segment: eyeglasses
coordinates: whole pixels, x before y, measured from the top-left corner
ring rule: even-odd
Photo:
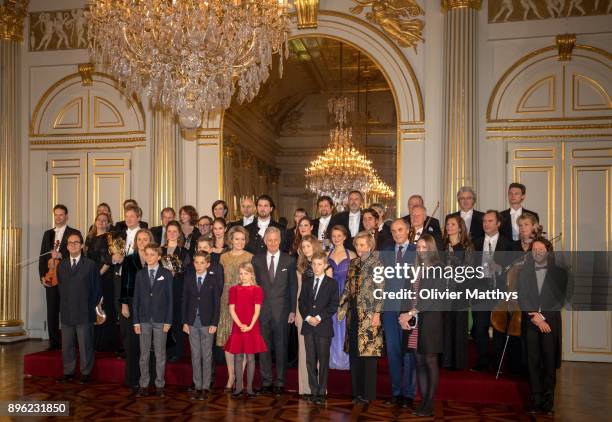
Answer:
[[[67,245],[79,245],[82,243],[79,241],[74,241],[70,242],[67,242]]]

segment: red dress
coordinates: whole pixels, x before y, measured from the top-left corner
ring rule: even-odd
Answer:
[[[263,289],[255,285],[247,286],[237,285],[230,288],[229,293],[229,304],[235,305],[235,311],[240,321],[244,324],[249,325],[255,312],[255,304],[261,305],[263,301]],[[250,354],[258,353],[267,351],[266,345],[260,332],[259,318],[249,332],[242,332],[236,323],[233,322],[231,334],[225,346],[225,351],[235,354],[239,354],[243,353]]]

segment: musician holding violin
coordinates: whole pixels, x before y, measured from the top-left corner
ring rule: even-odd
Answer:
[[[66,206],[61,204],[56,204],[53,209],[54,227],[46,231],[43,236],[40,252],[39,267],[39,275],[41,282],[45,288],[47,312],[47,326],[49,338],[49,346],[47,350],[57,350],[61,349],[61,340],[59,326],[60,300],[59,290],[57,286],[57,277],[56,272],[59,264],[63,258],[68,257],[67,239],[70,234],[76,233],[80,234],[79,231],[67,225],[68,217],[68,210]]]

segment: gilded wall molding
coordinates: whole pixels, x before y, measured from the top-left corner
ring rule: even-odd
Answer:
[[[5,0],[4,4],[0,4],[0,39],[20,42],[24,40],[23,33],[24,20],[28,13],[27,12],[29,0]]]
[[[442,0],[441,6],[444,11],[453,10],[451,9],[469,8],[477,10],[481,10],[482,0]]]
[[[558,51],[558,61],[567,61],[571,60],[572,51],[576,43],[576,34],[561,34],[556,36],[556,43]]]
[[[295,0],[294,5],[296,9],[298,24],[298,29],[317,28],[318,24],[318,18],[319,0]]]
[[[381,27],[383,31],[402,47],[407,48],[413,48],[417,54],[417,46],[420,42],[424,42],[423,33],[425,21],[417,16],[423,16],[425,12],[419,5],[416,0],[351,0],[357,4],[350,9],[352,13],[358,15],[362,13],[366,7],[370,7],[370,11],[365,13],[365,17],[368,21]]]

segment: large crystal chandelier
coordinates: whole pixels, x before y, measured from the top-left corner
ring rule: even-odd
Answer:
[[[286,58],[288,53],[286,44],[289,20],[286,0],[91,0],[88,13],[90,50],[94,59],[107,64],[110,71],[119,81],[129,95],[145,96],[178,114],[181,126],[194,129],[200,125],[202,113],[219,108],[228,108],[238,84],[238,98],[240,102],[253,100],[261,84],[268,78],[273,54],[281,51],[284,42]],[[282,56],[279,68],[282,76]]]

